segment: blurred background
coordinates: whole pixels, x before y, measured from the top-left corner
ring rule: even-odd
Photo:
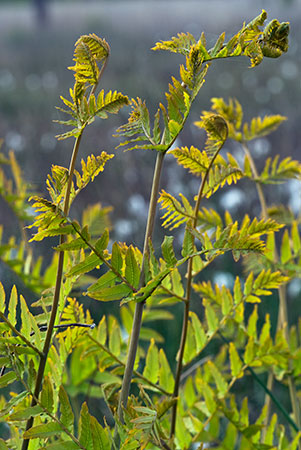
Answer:
[[[251,144],[251,149],[259,168],[266,157],[278,154],[300,159],[301,117],[300,102],[301,81],[300,76],[301,0],[232,0],[108,1],[0,0],[0,136],[4,141],[1,151],[6,154],[13,149],[26,179],[35,191],[45,194],[45,180],[52,164],[68,166],[72,147],[71,140],[57,142],[55,135],[65,131],[62,126],[52,122],[64,117],[54,106],[61,106],[59,95],[68,96],[69,87],[73,87],[73,73],[66,69],[72,65],[73,45],[81,34],[95,33],[106,39],[111,47],[111,58],[102,81],[102,88],[121,91],[129,96],[145,99],[151,113],[155,112],[159,102],[165,102],[164,94],[172,75],[178,77],[179,65],[182,61],[181,56],[150,51],[157,41],[168,39],[180,32],[191,32],[197,39],[204,30],[209,47],[224,30],[227,38],[241,28],[243,21],[247,22],[259,14],[263,7],[268,13],[268,21],[274,18],[291,23],[290,50],[279,59],[265,59],[259,67],[251,69],[246,58],[217,62],[211,66],[204,85],[193,107],[191,118],[176,144],[201,146],[205,136],[192,123],[199,118],[201,111],[210,109],[210,97],[237,97],[243,107],[246,121],[257,115],[282,114],[289,119],[274,133]],[[112,205],[113,238],[142,247],[155,154],[150,151],[125,153],[119,148],[116,158],[106,166],[104,173],[79,196],[72,209],[72,217],[79,218],[83,207],[100,201],[105,206]],[[236,219],[249,212],[251,218],[261,213],[255,188],[250,189],[247,182],[222,189],[207,207],[215,207],[222,215],[227,208]],[[117,116],[112,116],[106,121],[97,120],[85,133],[81,147],[82,157],[102,151],[113,152],[118,142],[112,135],[118,126],[127,121],[129,109],[125,109]],[[162,187],[176,196],[180,191],[191,200],[196,192],[199,181],[188,176],[171,158],[167,158],[162,179]],[[268,203],[284,202],[298,215],[301,211],[301,185],[296,181],[267,189]],[[242,268],[227,257],[221,258],[211,273],[205,273],[215,282],[232,285],[236,274],[241,274]],[[13,215],[4,201],[0,199],[1,222],[4,226],[4,241],[19,231]],[[289,308],[291,320],[296,317],[296,308],[300,308],[300,283],[297,279],[289,288]],[[48,243],[34,244],[35,253],[44,255],[45,263],[49,262],[52,253]],[[271,312],[274,328],[277,311],[276,298],[268,298],[262,311],[262,316],[268,308]],[[163,332],[177,343],[180,330],[176,327]],[[224,151],[231,151],[238,159],[241,149],[229,141]],[[90,305],[97,315],[103,306],[93,301]],[[8,288],[11,281],[2,266],[2,276]],[[174,348],[170,346],[169,357],[174,357]],[[157,234],[157,248],[161,241],[161,235]]]

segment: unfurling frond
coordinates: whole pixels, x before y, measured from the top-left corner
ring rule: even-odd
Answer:
[[[193,209],[184,195],[180,194],[182,204],[175,198],[170,194],[163,190],[162,190],[160,194],[158,202],[161,203],[161,209],[165,209],[167,210],[162,217],[163,222],[162,226],[167,228],[173,229],[178,227],[189,220],[193,219]]]
[[[279,115],[264,116],[264,118],[256,117],[251,120],[250,124],[246,123],[242,124],[243,111],[241,105],[237,99],[230,99],[228,103],[222,98],[211,98],[212,106],[212,111],[203,111],[204,117],[210,116],[211,112],[218,113],[227,122],[229,133],[229,137],[239,142],[252,140],[254,139],[263,137],[276,130],[282,122],[286,120],[286,117]],[[199,125],[199,121],[194,124]]]
[[[205,129],[207,133],[207,138],[206,142],[205,147],[206,152],[211,155],[215,153],[219,149],[223,146],[223,145],[228,136],[228,128],[227,123],[224,118],[220,115],[209,113],[204,111],[200,121],[195,122],[194,124],[199,127]]]
[[[279,115],[275,115],[273,116],[266,116],[262,119],[263,118],[257,117],[252,119],[249,126],[246,122],[243,126],[243,139],[247,141],[250,140],[268,135],[270,133],[276,130],[281,123],[287,119],[283,116]]]
[[[227,122],[229,134],[229,138],[234,138],[238,139],[237,137],[242,123],[243,113],[241,105],[237,99],[230,98],[228,105],[223,98],[211,98],[212,106],[212,110],[216,113],[222,116]]]
[[[267,57],[276,58],[280,56],[284,53],[288,51],[288,37],[290,29],[289,22],[285,22],[279,23],[278,19],[274,19],[265,27],[262,38],[260,42],[261,47],[263,55]]]
[[[284,31],[266,31],[265,35],[261,28],[267,16],[264,10],[262,13],[233,36],[228,43],[224,44],[224,33],[220,36],[212,49],[206,50],[206,40],[203,34],[197,42],[190,33],[182,33],[168,41],[163,41],[156,44],[153,50],[165,50],[182,54],[186,57],[186,64],[180,65],[180,81],[173,78],[166,95],[168,105],[167,110],[161,103],[155,116],[154,127],[152,133],[150,127],[149,113],[144,102],[139,99],[132,101],[133,108],[128,123],[118,129],[118,135],[130,137],[128,141],[122,143],[119,145],[127,145],[129,150],[134,149],[155,149],[163,152],[169,149],[182,129],[192,104],[204,82],[205,76],[211,61],[215,59],[244,55],[250,57],[252,66],[259,64],[263,58],[263,50],[267,40],[275,39],[276,34],[278,40]],[[213,114],[203,117],[202,123],[198,123],[207,130],[209,137],[207,143],[207,150],[215,151],[225,140],[228,134],[227,125],[222,116],[225,111],[221,111],[220,115]],[[238,129],[241,123],[242,115],[238,101],[234,107],[231,103],[227,112],[236,115],[235,119],[234,128]],[[164,123],[165,128],[161,137],[160,120]]]
[[[65,109],[58,107],[57,109],[72,117],[68,120],[55,120],[55,122],[72,127],[72,129],[55,137],[61,140],[71,137],[78,138],[82,133],[85,127],[94,121],[96,116],[106,119],[109,114],[117,114],[122,107],[129,104],[128,97],[116,91],[110,91],[105,95],[103,89],[96,98],[95,91],[106,64],[110,51],[108,43],[94,34],[81,36],[76,43],[74,55],[75,66],[68,68],[74,71],[75,81],[73,89],[69,90],[71,101],[61,96],[61,98],[66,108]],[[92,87],[88,95],[88,86]],[[98,67],[100,62],[103,67]]]
[[[97,63],[102,62],[108,58],[110,52],[110,48],[107,42],[94,34],[81,36],[75,44],[74,59],[76,65],[68,68],[76,73],[74,75],[76,80],[79,84],[83,84],[87,83],[91,85],[97,84],[99,78],[100,70]]]
[[[198,83],[195,82],[202,65],[216,59],[244,55],[250,58],[252,68],[260,63],[264,56],[276,58],[288,50],[289,22],[284,22],[280,24],[278,20],[274,19],[262,30],[263,25],[267,17],[267,13],[263,10],[259,15],[246,25],[246,24],[226,43],[224,43],[225,36],[224,32],[219,36],[214,46],[208,50],[206,48],[206,40],[203,34],[198,42],[190,33],[182,33],[168,41],[162,41],[156,44],[153,50],[167,50],[173,52],[182,54],[186,56],[186,67],[181,66],[181,74],[182,82],[186,84],[193,91]]]

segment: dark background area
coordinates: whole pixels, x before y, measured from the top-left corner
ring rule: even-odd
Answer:
[[[68,166],[72,147],[71,140],[57,141],[54,136],[66,130],[51,121],[64,118],[54,106],[62,106],[59,95],[68,96],[68,90],[73,84],[73,73],[66,68],[72,65],[72,56],[75,42],[81,34],[95,33],[107,40],[111,47],[111,58],[102,81],[102,88],[121,91],[129,96],[145,99],[151,113],[155,112],[159,102],[165,102],[164,97],[171,75],[177,76],[182,57],[175,55],[150,51],[157,41],[168,39],[180,32],[191,32],[197,39],[204,30],[209,47],[222,32],[226,31],[226,40],[246,22],[258,15],[263,7],[268,13],[268,20],[277,19],[291,22],[290,51],[279,59],[265,59],[259,67],[250,69],[247,58],[217,62],[211,66],[204,85],[194,105],[188,124],[176,144],[201,146],[205,136],[192,123],[199,118],[201,111],[210,109],[210,97],[237,97],[243,107],[246,121],[257,115],[281,114],[289,119],[273,134],[252,143],[251,149],[260,169],[266,157],[278,154],[300,159],[300,92],[301,88],[300,71],[300,24],[301,14],[300,1],[271,0],[267,1],[218,0],[178,1],[20,1],[0,2],[0,137],[4,139],[3,153],[13,148],[27,180],[35,190],[45,194],[45,180],[52,164]],[[112,221],[115,225],[111,238],[142,246],[150,187],[155,155],[152,151],[124,152],[118,149],[114,160],[107,165],[105,171],[77,199],[71,211],[73,217],[79,218],[84,207],[100,201],[104,206],[113,205]],[[215,207],[222,215],[227,208],[236,219],[247,213],[252,217],[261,213],[256,190],[246,182],[222,189],[206,206]],[[97,120],[85,133],[81,148],[81,155],[84,159],[91,153],[98,154],[103,150],[113,152],[119,141],[112,137],[116,128],[127,120],[129,110],[125,109],[117,116],[112,116],[106,121]],[[192,200],[199,182],[189,176],[169,157],[164,168],[161,186],[175,195],[180,192]],[[266,190],[269,203],[285,202],[299,216],[301,205],[301,190],[299,182],[294,181],[285,185],[273,186]],[[231,286],[237,273],[242,274],[242,268],[229,257],[220,258],[214,269],[201,275]],[[5,203],[0,202],[1,221],[4,225],[4,241],[18,232],[18,227]],[[300,311],[300,280],[296,280],[288,287],[290,319],[295,321],[296,311]],[[277,298],[264,299],[262,317],[267,310],[271,311],[274,328],[277,314]],[[34,245],[36,255],[43,254],[46,263],[50,260],[52,251],[46,241]],[[180,329],[169,323],[165,336],[177,343]],[[223,151],[231,151],[238,159],[242,149],[229,141]],[[104,307],[91,301],[90,305],[97,317]],[[2,271],[3,281],[8,285],[11,279]],[[162,235],[158,232],[155,247],[160,245]],[[169,357],[176,351],[170,345]]]

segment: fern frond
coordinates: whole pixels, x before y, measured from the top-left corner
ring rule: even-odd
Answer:
[[[224,227],[217,227],[215,232],[210,239],[206,233],[201,234],[197,229],[188,227],[191,232],[202,244],[204,250],[208,252],[208,258],[212,258],[219,253],[231,250],[236,261],[240,258],[241,255],[245,255],[251,252],[257,252],[262,253],[265,249],[265,242],[261,240],[261,236],[278,230],[283,226],[270,219],[258,221],[256,218],[251,222],[249,216],[246,215],[239,230],[237,221]]]
[[[63,234],[69,234],[73,230],[69,226],[65,226],[66,222],[63,212],[57,204],[52,202],[48,200],[37,196],[33,196],[30,200],[36,201],[32,206],[36,211],[41,213],[36,217],[34,222],[27,228],[32,228],[34,227],[38,229],[37,233],[33,236],[29,242],[36,240],[41,240],[48,236],[55,236]]]
[[[193,101],[196,97],[199,91],[204,83],[209,64],[203,65],[204,59],[204,51],[207,52],[202,46],[197,44],[198,45],[193,46],[191,50],[189,55],[186,59],[186,66],[182,65],[180,67],[180,75],[183,85],[191,90],[191,100]],[[203,51],[200,50],[201,47]]]
[[[76,194],[86,186],[90,181],[93,182],[95,178],[98,174],[104,170],[104,167],[107,162],[115,156],[113,154],[109,154],[103,151],[100,155],[96,157],[92,154],[88,157],[86,163],[82,158],[81,162],[82,174],[77,171],[75,171],[77,189]]]
[[[191,46],[196,44],[196,41],[192,34],[191,35],[188,31],[187,33],[179,33],[178,32],[177,37],[172,37],[171,40],[158,42],[155,45],[155,46],[151,49],[155,51],[158,50],[166,50],[175,53],[179,53],[185,56],[189,54],[191,47]]]
[[[267,158],[264,169],[263,170],[259,177],[259,182],[266,184],[275,184],[283,182],[289,179],[300,179],[301,173],[301,165],[299,161],[294,160],[290,157],[285,158],[279,162],[279,155],[276,155],[274,159],[270,158]]]
[[[105,95],[103,89],[98,95],[97,99],[96,101],[94,96],[90,96],[89,107],[90,111],[93,116],[97,115],[102,118],[108,118],[108,113],[113,114],[117,114],[123,106],[129,105],[129,101],[128,97],[119,92],[115,91],[114,92],[110,91]]]
[[[167,210],[162,217],[163,222],[162,226],[167,228],[173,229],[178,227],[182,224],[193,218],[193,209],[184,195],[180,194],[182,200],[182,204],[170,194],[163,190],[162,190],[160,194],[158,202],[161,203],[161,209],[167,209]]]
[[[234,182],[236,184],[238,180],[242,178],[243,174],[240,168],[232,167],[225,167],[221,165],[217,164],[209,171],[208,179],[204,185],[203,194],[206,198],[210,198],[217,190],[223,187],[227,184],[230,185]]]
[[[75,94],[75,87],[70,93],[73,103],[62,97],[61,98],[65,104],[69,107],[69,110],[64,110],[60,108],[56,108],[70,115],[75,118],[67,121],[59,120],[53,121],[68,126],[74,126],[75,128],[65,133],[55,136],[60,140],[66,139],[66,138],[79,136],[87,125],[93,122],[96,116],[106,120],[109,114],[117,114],[122,107],[129,104],[129,100],[128,97],[116,91],[109,91],[106,95],[102,89],[97,98],[93,95],[89,96],[89,101],[84,94],[80,99]]]
[[[209,166],[210,160],[206,152],[205,151],[201,152],[200,150],[193,146],[189,147],[191,148],[185,147],[178,148],[168,152],[175,157],[179,165],[183,166],[184,168],[189,169],[190,173],[197,175],[201,175],[199,174],[206,172]]]
[[[155,116],[154,133],[154,140],[151,134],[149,112],[145,103],[139,97],[136,100],[132,99],[131,104],[132,109],[127,123],[118,128],[115,137],[126,137],[131,138],[123,142],[121,142],[118,147],[123,146],[128,146],[127,150],[131,150],[140,148],[145,149],[159,149],[164,150],[168,147],[164,146],[156,145],[160,139],[160,133],[159,124],[160,114],[158,110]],[[136,144],[137,142],[141,142],[141,144]]]
[[[97,84],[100,72],[97,62],[101,62],[108,58],[110,52],[110,48],[107,42],[94,34],[81,36],[75,44],[74,59],[76,65],[68,68],[74,71],[74,75],[77,83],[83,84],[87,83],[91,85]],[[75,97],[79,98],[78,93]]]
[[[286,117],[279,115],[275,115],[273,116],[266,116],[262,119],[263,118],[257,117],[252,119],[250,125],[244,122],[243,129],[243,139],[247,141],[257,138],[265,136],[270,133],[276,130],[281,123],[286,120]]]
[[[61,202],[65,194],[65,188],[67,184],[68,178],[68,170],[62,166],[52,165],[51,170],[51,176],[49,173],[46,181],[47,189],[54,204],[59,205]]]
[[[251,222],[249,215],[245,215],[241,227],[241,232],[245,234],[245,233],[253,236],[258,236],[260,235],[278,231],[282,228],[283,228],[283,225],[278,223],[271,219],[263,219],[259,220],[255,217]]]
[[[183,119],[187,114],[189,110],[190,104],[190,100],[189,96],[184,88],[181,84],[176,78],[172,77],[172,83],[169,84],[169,92],[165,94],[167,99],[168,111],[169,120],[173,120],[180,124],[182,123]]]

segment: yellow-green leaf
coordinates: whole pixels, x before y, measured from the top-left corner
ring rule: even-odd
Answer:
[[[45,438],[57,435],[61,433],[62,431],[61,426],[56,422],[50,422],[46,424],[40,424],[29,429],[29,430],[25,431],[23,437],[27,439],[40,438]]]
[[[248,322],[247,331],[249,336],[253,336],[253,337],[256,341],[257,337],[257,322],[258,318],[257,305],[255,305],[255,306],[252,313],[249,318]]]
[[[253,361],[254,357],[254,336],[250,336],[247,343],[244,354],[244,360],[245,364],[249,364]]]
[[[169,236],[165,235],[164,240],[161,246],[163,258],[167,264],[167,267],[174,267],[177,262],[172,244],[174,239],[174,236]]]
[[[288,231],[287,228],[284,232],[281,245],[281,262],[284,264],[288,262],[292,257],[292,255],[290,245],[290,240]]]
[[[123,284],[118,284],[112,287],[105,288],[99,291],[91,292],[87,292],[87,295],[97,300],[104,301],[112,301],[119,300],[129,295],[132,291],[127,285],[122,283]]]
[[[93,444],[92,437],[90,420],[90,416],[86,402],[84,402],[81,409],[79,423],[79,440],[82,445],[87,449],[85,450],[93,450]]]
[[[159,377],[159,382],[162,387],[169,392],[172,392],[174,387],[174,380],[170,367],[163,349],[160,349],[159,354],[159,362],[160,366]]]
[[[211,305],[204,300],[205,314],[208,326],[208,330],[207,332],[209,336],[215,332],[218,327],[219,322],[215,312]]]
[[[93,446],[93,450],[111,450],[111,445],[109,439],[105,430],[98,422],[95,417],[91,416],[90,417],[90,423],[92,436]]]
[[[59,390],[60,412],[61,414],[60,419],[64,426],[72,433],[73,431],[74,416],[70,402],[67,394],[63,386],[61,385]]]
[[[125,277],[128,282],[132,286],[136,289],[138,288],[139,284],[140,274],[140,270],[137,262],[135,256],[134,250],[132,246],[130,246],[127,250],[125,258],[125,265],[126,263],[125,272]]]
[[[43,384],[43,386],[41,394],[41,401],[42,405],[48,412],[52,413],[54,403],[53,394],[54,396],[53,387],[49,377],[45,376]]]
[[[158,348],[156,347],[154,339],[151,339],[150,345],[146,356],[145,367],[144,366],[143,376],[150,380],[153,383],[157,383],[159,375],[159,355]]]
[[[234,342],[230,342],[229,347],[230,362],[231,370],[232,377],[238,377],[242,376],[241,371],[242,367],[242,363],[234,344],[232,343]]]
[[[228,388],[228,385],[224,377],[212,361],[208,361],[207,364],[216,384],[218,392],[218,396],[219,398],[223,398],[227,392]]]
[[[18,301],[18,298],[16,286],[14,285],[12,289],[8,306],[8,319],[10,323],[14,326],[15,326],[16,322],[16,309]]]
[[[5,302],[5,293],[4,288],[1,282],[0,285],[0,311],[4,313],[6,305]]]
[[[21,295],[20,294],[21,314],[21,321],[22,325],[21,328],[21,332],[26,338],[30,338],[31,328],[30,313],[25,300],[23,296]]]
[[[16,380],[17,378],[15,372],[11,371],[6,373],[0,377],[0,388],[2,388],[10,384]]]

